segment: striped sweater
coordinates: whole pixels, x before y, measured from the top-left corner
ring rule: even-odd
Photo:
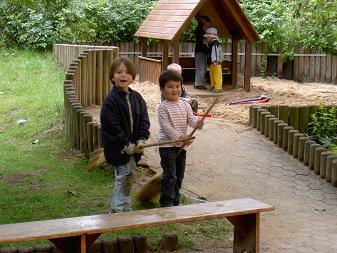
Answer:
[[[195,127],[197,123],[198,119],[197,117],[193,115],[192,109],[188,103],[180,99],[177,101],[171,102],[166,100],[162,101],[158,109],[158,117],[160,128],[159,132],[158,141],[160,142],[178,139],[187,134],[187,130],[188,126]],[[182,143],[178,143],[176,144],[167,144],[159,146],[161,147],[174,147],[174,146],[178,147],[182,146]]]

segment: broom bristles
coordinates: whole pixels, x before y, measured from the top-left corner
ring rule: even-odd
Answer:
[[[160,182],[162,174],[161,173],[157,173],[157,174],[150,178],[148,182],[143,185],[138,191],[136,194],[136,199],[137,199],[142,202],[149,202],[155,198],[160,192]]]
[[[89,154],[89,159],[87,167],[87,171],[90,172],[94,171],[96,168],[101,166],[106,162],[104,154],[104,150],[101,148],[95,150]]]

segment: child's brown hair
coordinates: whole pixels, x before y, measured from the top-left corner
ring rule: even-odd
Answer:
[[[122,64],[124,64],[125,65],[128,72],[132,77],[133,80],[135,80],[136,74],[136,68],[134,63],[130,60],[126,58],[120,57],[121,58],[116,58],[112,63],[110,67],[109,78],[114,85],[113,76],[118,67]]]
[[[183,81],[183,79],[181,75],[176,71],[172,70],[167,70],[162,72],[159,78],[159,84],[161,89],[165,89],[164,88],[167,82],[171,80],[175,81],[179,81],[182,85]]]

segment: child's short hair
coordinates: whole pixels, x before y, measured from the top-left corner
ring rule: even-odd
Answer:
[[[159,78],[159,82],[160,88],[164,88],[167,82],[172,80],[173,81],[177,81],[181,83],[182,85],[183,80],[182,76],[175,71],[171,70],[167,70],[162,72]]]
[[[167,70],[172,70],[178,72],[180,74],[182,73],[182,69],[181,65],[180,65],[176,63],[172,63],[167,66]]]
[[[134,63],[130,60],[126,58],[120,57],[121,58],[116,58],[112,63],[110,67],[109,77],[113,84],[114,84],[114,81],[112,81],[113,77],[114,74],[118,67],[122,64],[124,64],[126,67],[128,72],[132,77],[133,80],[135,80],[136,74],[136,68]]]

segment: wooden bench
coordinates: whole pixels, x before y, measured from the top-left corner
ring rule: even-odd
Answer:
[[[102,233],[113,231],[128,230],[137,228],[146,227],[183,222],[189,222],[203,220],[213,218],[227,218],[234,226],[234,252],[259,252],[260,212],[270,211],[274,209],[272,206],[256,200],[248,198],[237,199],[188,205],[135,211],[122,213],[107,214],[48,220],[9,224],[0,225],[0,244],[20,242],[36,240],[49,240],[59,248],[62,252],[69,253],[85,253],[86,251]]]

